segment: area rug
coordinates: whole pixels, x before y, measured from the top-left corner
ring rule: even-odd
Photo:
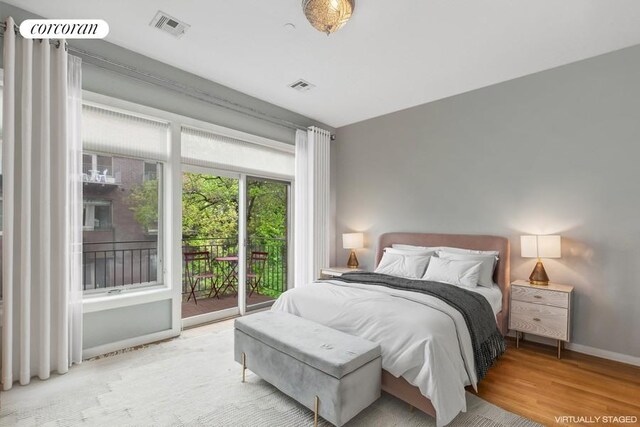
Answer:
[[[46,381],[35,380],[28,386],[17,386],[1,395],[0,424],[10,426],[233,426],[241,427],[258,426],[308,426],[313,424],[313,413],[248,371],[246,384],[241,383],[241,368],[233,359],[233,332],[229,321],[228,326],[204,333],[187,333],[179,338],[140,349],[86,362],[72,369],[68,374],[54,377]],[[383,393],[383,397],[348,423],[348,427],[363,426],[435,426],[435,419],[419,411],[410,411],[407,404]],[[539,426],[534,422],[503,410],[467,392],[468,411],[459,415],[450,426]],[[325,421],[319,425],[330,426]]]

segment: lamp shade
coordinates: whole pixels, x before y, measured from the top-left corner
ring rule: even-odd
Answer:
[[[343,249],[359,249],[364,247],[363,237],[363,233],[343,233]]]
[[[526,236],[521,236],[521,256],[525,258],[538,258],[537,240],[537,236],[533,235],[528,235]]]
[[[561,258],[561,236],[557,235],[528,235],[526,236],[521,236],[521,256],[525,258]]]
[[[561,236],[557,235],[546,235],[544,236],[538,236],[538,252],[540,258],[561,258]]]

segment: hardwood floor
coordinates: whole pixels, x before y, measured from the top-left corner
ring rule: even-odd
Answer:
[[[556,426],[567,425],[583,425],[587,426],[604,425],[640,425],[640,368],[570,351],[564,349],[561,361],[556,358],[556,348],[526,341],[516,350],[514,340],[508,339],[508,349],[479,385],[478,396],[504,409],[521,415],[546,425]],[[636,421],[632,423],[620,424],[609,422],[595,422],[596,418],[603,416],[634,416]],[[555,422],[557,416],[573,416],[575,420],[568,422]]]

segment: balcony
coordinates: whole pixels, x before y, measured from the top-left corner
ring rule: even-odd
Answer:
[[[183,239],[182,253],[183,267],[182,278],[183,318],[217,311],[237,306],[238,273],[237,240],[232,238],[220,238],[215,237],[207,239]],[[116,241],[83,243],[83,289],[89,293],[100,291],[118,292],[125,288],[134,287],[143,287],[157,283],[158,262],[157,241]],[[260,306],[274,300],[287,289],[288,255],[287,243],[285,239],[271,238],[251,238],[247,250],[247,306]]]
[[[95,193],[104,193],[109,192],[121,185],[121,173],[118,171],[111,171],[107,168],[101,170],[95,169],[94,170],[90,164],[83,164],[83,170],[82,179],[84,188]]]

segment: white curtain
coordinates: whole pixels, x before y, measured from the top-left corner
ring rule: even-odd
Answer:
[[[46,380],[53,371],[65,374],[71,364],[81,361],[81,261],[77,253],[81,250],[81,188],[78,181],[81,171],[79,127],[81,87],[79,59],[69,60],[64,42],[52,46],[46,41],[22,39],[13,32],[14,20],[8,17],[4,38],[3,165],[4,214],[3,221],[3,314],[2,337],[2,383],[4,391],[10,389],[15,380],[27,385],[34,375]]]
[[[318,278],[320,269],[329,266],[330,218],[330,142],[331,136],[329,132],[312,126],[307,132],[298,130],[296,134],[295,185],[295,195],[294,224],[295,242],[294,263],[295,275],[294,286],[299,284],[308,283]]]

